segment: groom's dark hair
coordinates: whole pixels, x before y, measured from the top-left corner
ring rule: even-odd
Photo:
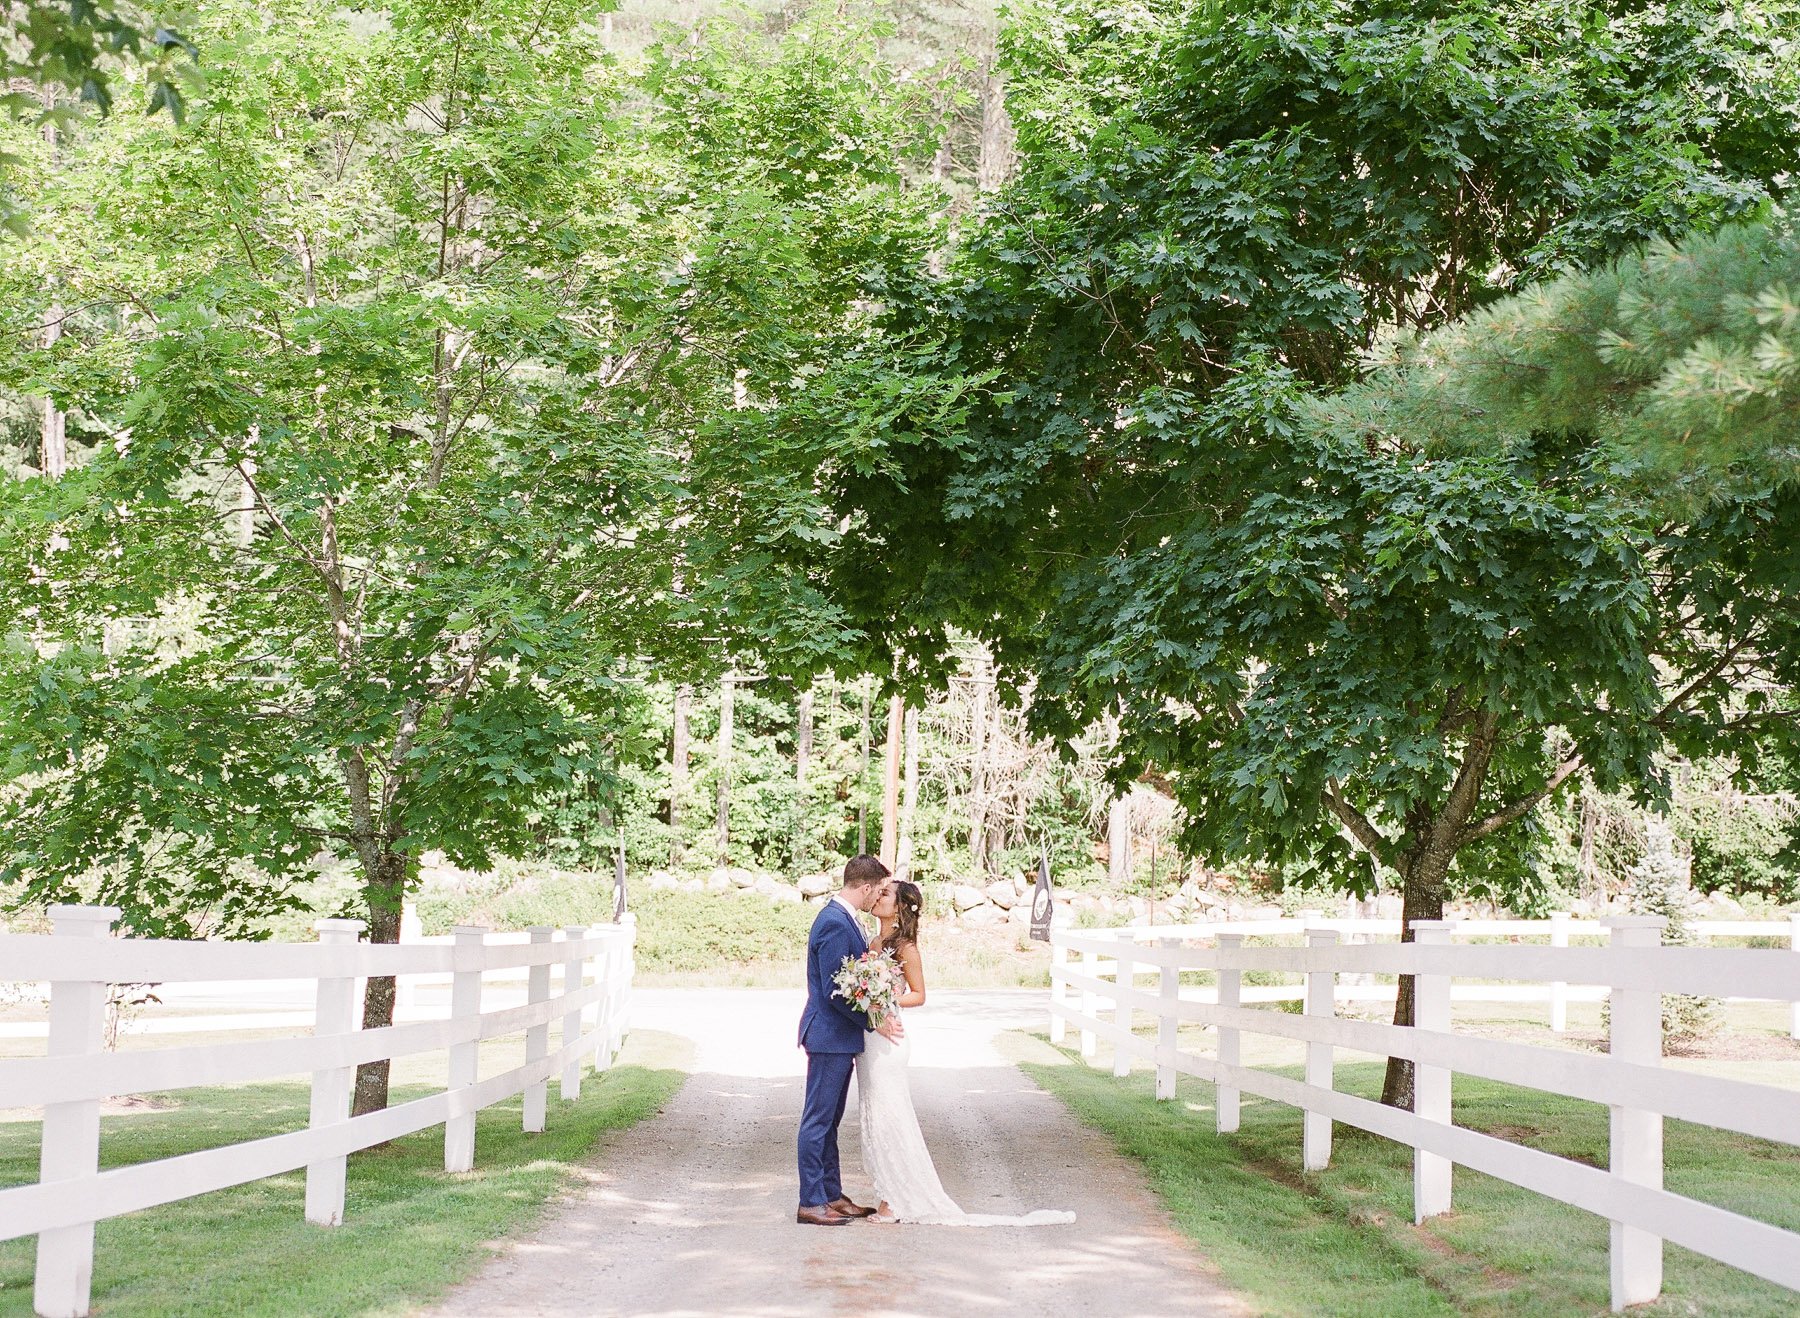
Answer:
[[[851,858],[845,866],[843,882],[843,887],[861,886],[882,881],[891,876],[891,870],[877,857],[865,854]]]

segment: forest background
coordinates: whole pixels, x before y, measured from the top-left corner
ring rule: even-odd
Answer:
[[[1800,900],[1800,830],[1791,757],[1698,728],[1788,730],[1792,589],[1777,561],[1687,584],[1670,613],[1699,638],[1673,658],[1579,653],[1527,706],[1503,754],[1457,681],[1431,735],[1383,742],[1369,792],[1318,761],[1355,728],[1437,717],[1364,687],[1303,763],[1262,745],[1214,770],[1168,711],[1211,708],[1212,663],[1236,651],[1151,602],[1171,543],[1203,562],[1218,546],[1167,502],[1251,458],[1283,473],[1300,388],[1341,388],[1370,355],[1545,278],[1605,262],[1648,241],[1780,214],[1798,124],[1792,7],[1520,5],[1518,34],[1469,5],[1355,16],[1337,4],[1128,6],[834,5],[329,4],[209,0],[145,42],[153,60],[10,61],[0,418],[7,639],[0,683],[6,905],[16,920],[75,896],[117,902],[133,932],[258,937],[361,911],[378,939],[397,936],[403,897],[435,881],[434,926],[473,911],[521,923],[589,916],[617,861],[706,948],[742,932],[787,952],[805,912],[761,916],[679,887],[737,887],[732,868],[797,880],[880,845],[949,912],[954,890],[1019,879],[1047,855],[1059,884],[1134,897],[1094,916],[1122,920],[1197,889],[1295,905],[1394,890],[1416,804],[1459,762],[1510,792],[1547,759],[1569,765],[1492,816],[1505,843],[1430,857],[1456,893],[1524,913],[1626,900],[1666,816],[1702,892],[1768,911]],[[1459,461],[1416,464],[1442,487],[1385,487],[1384,500],[1469,501],[1463,529],[1516,546],[1548,525],[1562,578],[1577,613],[1635,590],[1589,569],[1640,534],[1680,573],[1691,509],[1658,522],[1597,467],[1520,476]],[[1216,501],[1263,585],[1312,564],[1326,523],[1260,524],[1219,484]],[[1297,611],[1299,642],[1268,620],[1227,682],[1274,662],[1328,706],[1349,678],[1303,671],[1331,620]],[[1696,665],[1673,733],[1595,733],[1611,697],[1679,672]],[[1778,481],[1735,501],[1705,534],[1752,541],[1793,503]],[[1395,125],[1413,134],[1396,178],[1332,169]],[[1482,525],[1496,495],[1535,488],[1555,498]],[[1459,617],[1416,580],[1383,597]],[[1369,481],[1369,471],[1299,452],[1300,468]],[[1226,162],[1232,182],[1180,175],[1180,160]],[[1568,759],[1562,725],[1609,751]],[[1734,590],[1763,609],[1735,636]],[[1228,146],[1183,156],[1184,131]],[[1266,309],[1232,282],[1281,292]]]

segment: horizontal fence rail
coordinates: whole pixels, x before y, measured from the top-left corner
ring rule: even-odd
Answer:
[[[1114,1075],[1125,1076],[1135,1058],[1155,1066],[1157,1098],[1172,1099],[1181,1073],[1215,1084],[1218,1133],[1238,1130],[1242,1094],[1249,1093],[1302,1110],[1302,1164],[1309,1171],[1329,1166],[1333,1123],[1352,1125],[1413,1147],[1415,1221],[1450,1210],[1452,1167],[1464,1165],[1610,1220],[1613,1309],[1660,1296],[1664,1240],[1800,1291],[1800,1234],[1663,1189],[1663,1123],[1667,1117],[1800,1147],[1800,1091],[1663,1068],[1661,995],[1683,994],[1800,1002],[1800,958],[1778,949],[1663,946],[1660,918],[1626,917],[1594,924],[1607,946],[1570,947],[1560,920],[1554,946],[1455,944],[1452,938],[1543,934],[1543,921],[1417,922],[1414,942],[1346,944],[1339,940],[1374,921],[1272,921],[1052,932],[1051,1039],[1060,1044],[1074,1028],[1083,1058],[1094,1059],[1101,1039],[1114,1047]],[[1597,1055],[1452,1033],[1450,1006],[1456,977],[1598,988],[1611,1000],[1610,1053]],[[1451,1077],[1459,1073],[1606,1105],[1610,1108],[1610,1166],[1598,1168],[1451,1123]],[[1407,1111],[1334,1090],[1333,1065],[1337,1048],[1414,1062],[1414,1109]],[[1337,1017],[1344,975],[1414,975],[1416,1024],[1412,1028]],[[1247,971],[1304,975],[1302,1015],[1245,1006]],[[1304,1080],[1241,1064],[1246,1033],[1290,1040],[1305,1046]],[[1177,1030],[1184,1022],[1212,1029],[1216,1056],[1182,1051]],[[1284,937],[1303,933],[1305,946],[1244,946],[1247,936]],[[1211,972],[1213,989],[1181,985],[1183,972]],[[1768,936],[1768,927],[1742,922],[1752,932],[1730,936]],[[1155,1022],[1154,1035],[1137,1033],[1138,1020]]]
[[[583,1066],[606,1070],[623,1042],[630,1008],[635,932],[631,915],[619,924],[531,929],[523,943],[461,925],[446,946],[365,945],[360,920],[320,920],[317,944],[243,944],[110,938],[113,907],[52,907],[52,935],[0,935],[0,978],[50,983],[48,1055],[0,1062],[0,1107],[43,1107],[39,1182],[0,1190],[0,1240],[37,1235],[34,1311],[44,1318],[79,1318],[90,1310],[95,1222],[305,1167],[305,1217],[324,1227],[343,1222],[347,1155],[432,1126],[445,1126],[445,1171],[466,1172],[473,1167],[476,1114],[495,1103],[523,1093],[525,1131],[544,1130],[552,1077],[565,1101],[579,1096]],[[113,1096],[236,1084],[309,1073],[312,1079],[309,1128],[101,1172],[98,1168],[100,1102]],[[312,1036],[117,1053],[104,1050],[105,1004],[112,983],[309,979],[315,984]],[[366,1030],[357,1029],[359,979],[448,973],[452,987],[449,1017]],[[450,1082],[444,1091],[353,1118],[350,1114],[356,1068],[364,1063],[448,1050]],[[525,1033],[525,1061],[501,1074],[480,1077],[478,1048],[483,1040]],[[483,976],[524,969],[528,985],[525,1005],[483,1012]],[[550,1049],[550,1029],[560,1021],[558,1047]]]
[[[1399,920],[1326,917],[1314,911],[1299,916],[1264,920],[1213,921],[1163,925],[1139,925],[1083,932],[1139,944],[1211,939],[1220,932],[1247,937],[1302,937],[1308,929],[1332,929],[1346,945],[1398,939],[1402,928]],[[1602,977],[1568,982],[1524,968],[1525,962],[1505,957],[1467,964],[1503,965],[1510,969],[1497,973],[1462,967],[1452,972],[1461,979],[1452,989],[1454,1001],[1548,1002],[1552,1031],[1566,1030],[1568,1002],[1604,1000],[1608,981]],[[1544,919],[1459,920],[1450,922],[1452,940],[1487,939],[1531,940],[1553,948],[1569,948],[1571,939],[1606,940],[1606,921],[1575,919],[1563,912]],[[1776,920],[1696,920],[1685,923],[1686,932],[1705,944],[1726,939],[1749,939],[1782,944],[1800,954],[1800,914]],[[1336,1001],[1393,1001],[1394,985],[1348,983],[1340,976],[1333,989]],[[1241,985],[1242,1002],[1298,1001],[1305,991],[1296,985]],[[1800,992],[1755,995],[1757,999],[1775,998],[1789,1001],[1789,1036],[1800,1041]],[[1409,969],[1344,964],[1344,974],[1414,973]],[[1665,989],[1732,998],[1739,995],[1707,989]],[[1269,968],[1291,971],[1298,967],[1281,966]],[[1709,946],[1698,951],[1722,951]]]

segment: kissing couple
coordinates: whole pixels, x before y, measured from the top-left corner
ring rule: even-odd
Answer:
[[[807,1054],[807,1076],[797,1146],[800,1191],[797,1223],[840,1227],[856,1220],[971,1226],[1035,1226],[1074,1222],[1074,1213],[1041,1210],[1021,1216],[965,1213],[943,1189],[914,1112],[908,1070],[910,1045],[901,1013],[926,1003],[926,987],[918,934],[924,895],[915,883],[893,879],[887,866],[875,856],[859,855],[846,863],[841,890],[824,905],[811,927],[807,951],[807,996],[799,1027],[799,1045]],[[875,1020],[845,999],[833,982],[845,959],[858,959],[871,949],[859,917],[872,914],[878,925],[873,950],[887,954],[894,964],[896,1010]],[[838,1134],[853,1073],[858,1082],[862,1151],[877,1207],[861,1207],[845,1195],[840,1176]]]

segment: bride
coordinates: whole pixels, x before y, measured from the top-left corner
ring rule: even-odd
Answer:
[[[1074,1222],[1074,1213],[1041,1210],[1022,1216],[965,1213],[944,1191],[923,1138],[912,1104],[908,1068],[912,1036],[905,1034],[897,1043],[871,1030],[856,1064],[859,1093],[861,1138],[865,1168],[873,1178],[879,1206],[872,1221],[974,1226],[1035,1226]],[[919,886],[904,880],[894,881],[872,908],[880,929],[871,950],[888,952],[897,965],[897,1003],[901,1009],[923,1005],[926,999],[925,978],[917,939],[924,900]]]

